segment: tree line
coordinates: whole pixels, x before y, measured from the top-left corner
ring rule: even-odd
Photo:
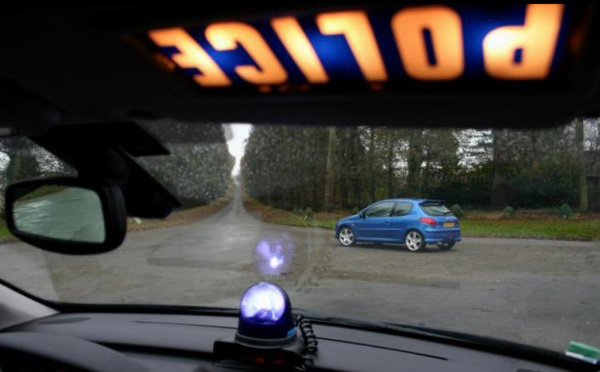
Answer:
[[[242,178],[245,191],[252,197],[264,203],[287,209],[310,207],[314,210],[324,210],[361,208],[375,201],[391,197],[422,197],[442,199],[448,203],[477,208],[503,208],[509,205],[518,208],[557,207],[565,202],[586,211],[589,207],[600,208],[597,174],[600,159],[598,120],[577,120],[567,125],[543,130],[522,130],[504,129],[482,130],[434,129],[377,127],[254,126],[248,139],[242,165]]]

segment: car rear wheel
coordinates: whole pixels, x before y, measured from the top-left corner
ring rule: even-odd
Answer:
[[[416,252],[421,251],[425,249],[426,245],[424,237],[420,232],[415,230],[411,230],[406,234],[405,239],[405,244],[408,250],[412,252]]]
[[[349,246],[354,245],[355,241],[355,237],[353,231],[349,227],[345,226],[340,229],[340,231],[338,237],[339,243],[344,246]]]
[[[442,250],[450,250],[455,244],[455,242],[439,242],[441,243],[437,243],[438,247]]]

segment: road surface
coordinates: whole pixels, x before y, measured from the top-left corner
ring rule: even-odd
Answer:
[[[600,243],[529,240],[467,238],[450,251],[442,251],[432,248],[423,253],[411,253],[401,246],[368,244],[343,248],[334,240],[332,231],[316,228],[299,228],[263,223],[245,211],[238,194],[231,204],[213,216],[189,225],[130,233],[122,247],[108,254],[84,257],[72,257],[49,253],[19,243],[0,245],[0,270],[2,278],[39,296],[58,301],[93,303],[142,303],[237,307],[244,289],[257,281],[270,280],[283,286],[289,293],[294,306],[324,314],[368,320],[380,320],[481,334],[562,351],[569,340],[576,340],[600,346]]]

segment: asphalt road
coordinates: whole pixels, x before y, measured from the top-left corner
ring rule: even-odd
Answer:
[[[568,242],[560,241],[466,238],[449,252],[432,248],[423,253],[412,253],[398,245],[341,247],[334,239],[332,231],[315,228],[297,228],[263,223],[246,212],[238,195],[230,205],[215,215],[190,225],[130,233],[124,245],[116,251],[99,256],[75,257],[47,253],[20,243],[0,245],[0,277],[39,296],[58,301],[94,303],[142,303],[237,307],[242,293],[247,286],[260,280],[277,282],[287,290],[295,307],[336,316],[370,320],[379,320],[475,333],[549,348],[561,351],[570,339],[600,346],[600,242]]]

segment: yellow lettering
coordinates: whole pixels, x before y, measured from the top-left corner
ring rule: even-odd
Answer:
[[[287,73],[258,31],[248,24],[238,22],[215,23],[208,27],[205,32],[207,40],[215,49],[220,51],[233,50],[237,48],[239,43],[246,51],[254,61],[258,67],[248,65],[235,67],[235,70],[238,75],[245,80],[253,84],[259,85],[270,84],[280,84],[286,82],[287,78]]]
[[[181,68],[195,68],[199,70],[200,74],[193,77],[196,82],[200,85],[210,87],[227,86],[231,86],[231,81],[206,52],[181,28],[171,28],[162,30],[150,31],[148,34],[149,38],[159,47],[175,47],[180,51],[171,57],[173,61]]]
[[[412,78],[423,80],[449,80],[458,78],[464,72],[464,58],[462,29],[460,16],[454,10],[444,6],[432,6],[406,9],[399,12],[392,18],[391,25],[405,71]],[[425,30],[429,30],[436,64],[431,64],[428,58],[423,32]]]
[[[490,76],[500,79],[544,79],[549,75],[552,61],[561,24],[564,6],[563,4],[529,4],[526,8],[525,22],[523,26],[508,26],[497,28],[486,35],[483,42],[484,62],[485,70]],[[520,49],[522,58],[519,62],[515,62],[515,52]]]
[[[329,79],[315,51],[301,27],[298,21],[293,17],[283,17],[271,19],[271,25],[293,59],[309,82],[314,83],[327,83]]]
[[[367,14],[363,11],[346,11],[320,14],[316,18],[317,25],[323,35],[344,35],[355,58],[366,80],[370,82],[381,82],[387,80],[387,73],[372,29]]]

